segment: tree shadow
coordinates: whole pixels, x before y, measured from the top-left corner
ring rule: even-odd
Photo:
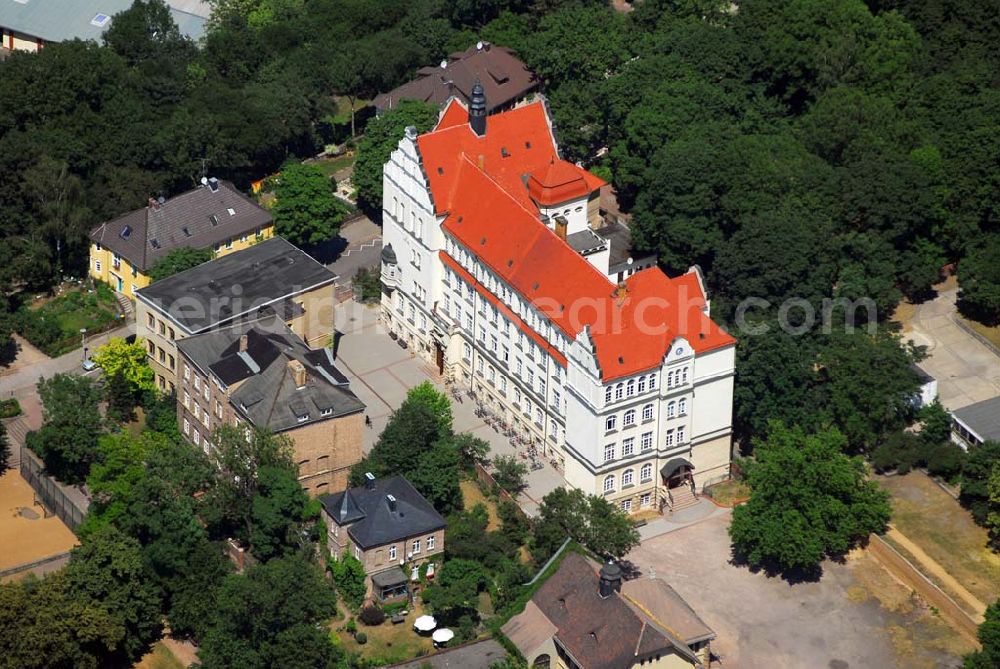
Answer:
[[[304,247],[305,252],[322,264],[327,265],[337,260],[348,246],[347,240],[343,237],[339,235],[331,239],[317,244]]]
[[[780,578],[790,585],[819,582],[823,575],[823,570],[821,564],[813,567],[808,567],[785,569],[772,560],[765,560],[758,564],[751,564],[747,556],[734,546],[731,550],[729,565],[746,568],[753,574],[762,574],[769,578]]]

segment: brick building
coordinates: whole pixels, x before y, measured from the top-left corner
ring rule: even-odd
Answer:
[[[178,382],[178,419],[184,438],[209,452],[211,431],[222,424],[235,425],[247,424],[289,436],[293,442],[300,483],[311,496],[346,489],[350,468],[361,460],[364,405],[349,388],[348,380],[337,370],[329,349],[312,350],[278,318],[252,321],[178,340],[180,378]]]

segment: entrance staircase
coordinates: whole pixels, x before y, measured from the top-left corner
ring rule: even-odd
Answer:
[[[115,296],[121,312],[125,315],[125,320],[132,320],[134,312],[134,306],[132,300],[123,294],[116,291]]]
[[[690,486],[685,485],[669,490],[668,507],[671,512],[674,512],[697,505],[699,500],[693,491]]]

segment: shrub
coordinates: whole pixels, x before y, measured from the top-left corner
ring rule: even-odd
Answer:
[[[11,418],[20,415],[22,410],[17,399],[15,398],[11,398],[0,401],[0,419]]]
[[[379,607],[372,604],[361,609],[359,614],[359,618],[366,626],[374,626],[381,625],[385,620],[385,612]]]
[[[894,470],[900,474],[906,474],[914,467],[919,465],[921,456],[921,442],[915,435],[905,432],[897,432],[890,435],[884,442],[874,449],[870,457],[870,461],[877,472],[881,473]]]
[[[951,442],[946,441],[938,443],[925,445],[921,450],[921,459],[930,474],[949,480],[953,479],[960,474],[964,465],[966,454],[960,447]]]
[[[345,629],[349,634],[354,635],[357,633],[357,624],[355,618],[350,618],[345,625]]]
[[[355,637],[355,639],[359,645],[363,645],[367,643],[368,638],[366,632],[358,632]]]
[[[387,604],[383,607],[383,611],[386,617],[390,617],[407,609],[409,605],[407,601],[396,602]]]

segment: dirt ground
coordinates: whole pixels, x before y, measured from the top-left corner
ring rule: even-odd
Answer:
[[[480,502],[486,506],[489,518],[487,526],[487,531],[493,531],[499,528],[501,524],[497,513],[497,509],[496,505],[493,501],[486,498],[475,481],[466,479],[460,482],[460,487],[462,494],[465,509],[470,509]]]
[[[948,577],[953,578],[981,602],[987,604],[996,599],[1000,590],[1000,557],[987,547],[988,536],[985,529],[975,524],[969,513],[922,472],[912,472],[904,476],[879,477],[880,484],[891,493],[893,509],[892,525],[942,568],[946,577],[924,572],[971,614],[981,613],[978,606],[972,605],[948,581]]]
[[[731,516],[727,513],[646,541],[626,557],[643,573],[665,579],[719,636],[711,645],[723,668],[854,669],[897,667],[904,669],[932,669],[961,666],[961,655],[971,650],[969,642],[951,628],[865,551],[858,551],[842,564],[825,562],[823,577],[817,581],[792,584],[730,563],[730,546],[726,530]]]
[[[0,477],[0,559],[0,569],[5,569],[67,551],[78,543],[76,537],[58,517],[45,518],[42,506],[33,503],[34,492],[18,471],[9,470]]]
[[[14,359],[8,367],[0,366],[0,376],[8,375],[23,369],[28,369],[37,364],[43,362],[50,360],[50,358],[22,337],[15,333],[12,336],[17,346],[17,353]]]

